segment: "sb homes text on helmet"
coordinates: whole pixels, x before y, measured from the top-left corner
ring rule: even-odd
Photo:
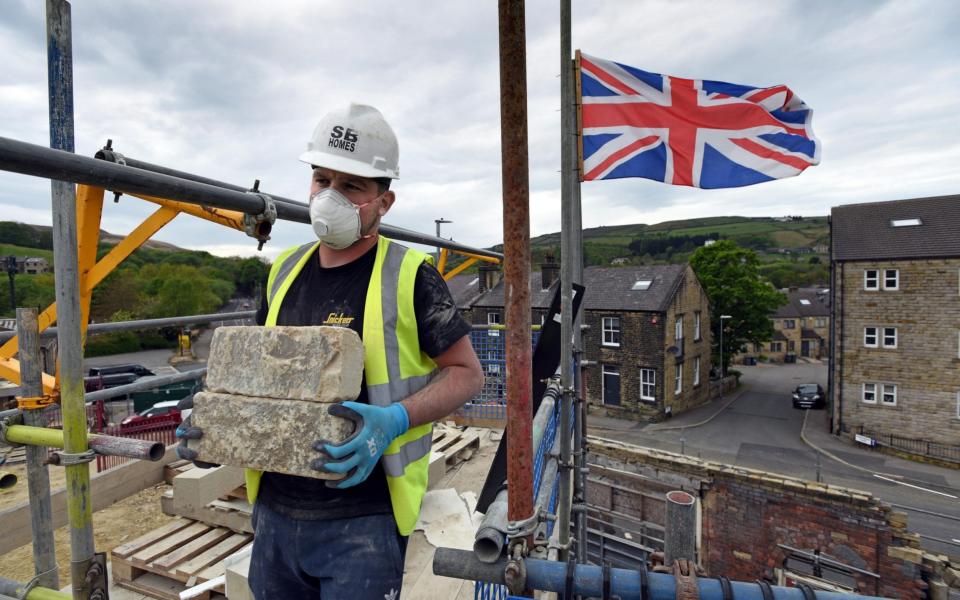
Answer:
[[[358,139],[358,131],[338,125],[332,128],[329,141],[328,146],[335,148],[342,149],[351,152],[355,152],[355,143]]]

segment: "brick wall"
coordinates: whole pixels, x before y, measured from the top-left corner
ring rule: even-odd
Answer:
[[[737,580],[774,579],[774,569],[783,567],[789,553],[777,544],[808,551],[819,549],[846,564],[879,574],[881,579],[856,575],[857,593],[894,598],[924,598],[927,585],[921,574],[928,557],[918,549],[920,538],[908,532],[906,514],[891,511],[889,506],[862,492],[701,460],[691,457],[589,437],[587,462],[600,467],[591,471],[589,498],[604,501],[593,509],[606,509],[604,487],[615,488],[622,497],[626,490],[636,490],[637,499],[656,508],[649,496],[664,493],[664,482],[674,489],[684,489],[700,499],[700,564],[712,577],[721,575]],[[663,526],[662,513],[650,510],[630,515]],[[614,498],[617,512],[627,512],[636,501]]]
[[[835,429],[839,426],[838,415],[846,432],[855,432],[861,425],[871,430],[947,444],[956,444],[960,437],[960,419],[958,415],[960,378],[960,259],[925,260],[837,263],[835,270],[837,293],[836,358],[833,362],[835,381],[833,393]],[[864,290],[864,269],[899,269],[899,289],[871,291]],[[864,327],[878,327],[879,348],[864,348]],[[883,327],[895,327],[897,331],[897,348],[882,348]],[[863,383],[877,383],[877,402],[870,404],[862,401]],[[896,385],[896,404],[884,404],[881,397],[882,384]]]

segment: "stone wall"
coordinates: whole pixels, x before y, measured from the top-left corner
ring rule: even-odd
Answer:
[[[613,510],[662,526],[662,513],[652,509],[661,505],[649,498],[669,487],[686,490],[700,499],[700,528],[699,564],[712,576],[722,575],[737,580],[774,579],[775,569],[782,568],[790,553],[778,544],[806,551],[820,550],[848,565],[881,575],[879,579],[864,575],[854,576],[857,593],[894,598],[924,598],[928,586],[923,573],[951,573],[956,568],[919,550],[919,537],[907,531],[907,517],[864,492],[791,478],[772,473],[736,467],[594,437],[588,437],[588,461],[592,467],[589,497],[600,505],[591,508]],[[614,490],[622,497],[626,490],[636,490],[639,502],[614,496],[605,500]],[[644,512],[634,511],[632,506],[645,506]]]
[[[926,260],[837,263],[835,269],[837,297],[835,304],[837,318],[834,369],[834,429],[853,434],[862,426],[869,430],[947,444],[957,444],[960,439],[960,357],[960,259],[932,259]],[[864,290],[864,269],[899,269],[899,290]],[[884,327],[894,327],[898,330],[896,348],[870,348],[864,347],[864,327],[878,327],[878,335],[882,337]],[[882,384],[896,385],[896,403],[885,404],[881,397]],[[864,403],[863,383],[877,383],[876,403]]]
[[[682,318],[683,332],[682,383],[680,393],[675,392],[675,379],[679,362],[670,354],[666,355],[664,364],[665,406],[675,415],[705,403],[709,401],[709,376],[711,365],[711,322],[709,308],[709,301],[691,267],[687,266],[682,282],[666,314],[664,349],[679,345],[674,336],[677,316]],[[699,340],[695,338],[694,319],[698,311],[701,319]],[[699,382],[694,385],[696,367],[699,358]]]

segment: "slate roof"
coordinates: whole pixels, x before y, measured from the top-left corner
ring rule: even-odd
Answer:
[[[884,259],[900,259],[960,256],[960,195],[847,205],[832,208],[833,259],[838,261]],[[918,226],[892,227],[891,220],[920,219],[922,224]]]
[[[687,264],[623,267],[589,267],[584,270],[584,284],[586,289],[583,305],[585,310],[607,310],[663,312],[668,308],[675,293],[682,281]],[[531,287],[531,308],[548,308],[559,282],[554,282],[548,290],[541,290],[541,272],[533,272],[530,277]],[[504,280],[497,285],[479,298],[473,305],[483,307],[504,307]],[[654,282],[644,291],[630,289],[639,280],[650,280]]]
[[[802,328],[801,333],[801,339],[822,339],[820,335],[813,330],[806,328]]]
[[[477,298],[481,295],[479,288],[479,277],[477,273],[456,275],[446,282],[456,305],[458,309],[469,309]]]
[[[796,290],[789,290],[784,292],[787,297],[787,303],[779,307],[773,314],[773,318],[830,317],[829,293],[819,293],[813,289],[807,288]]]

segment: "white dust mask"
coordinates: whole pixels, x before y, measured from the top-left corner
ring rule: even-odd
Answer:
[[[317,236],[323,244],[334,249],[342,249],[346,248],[365,236],[361,236],[361,227],[360,208],[378,200],[383,194],[368,202],[360,205],[353,204],[341,193],[329,186],[310,197],[309,212],[313,228]]]

